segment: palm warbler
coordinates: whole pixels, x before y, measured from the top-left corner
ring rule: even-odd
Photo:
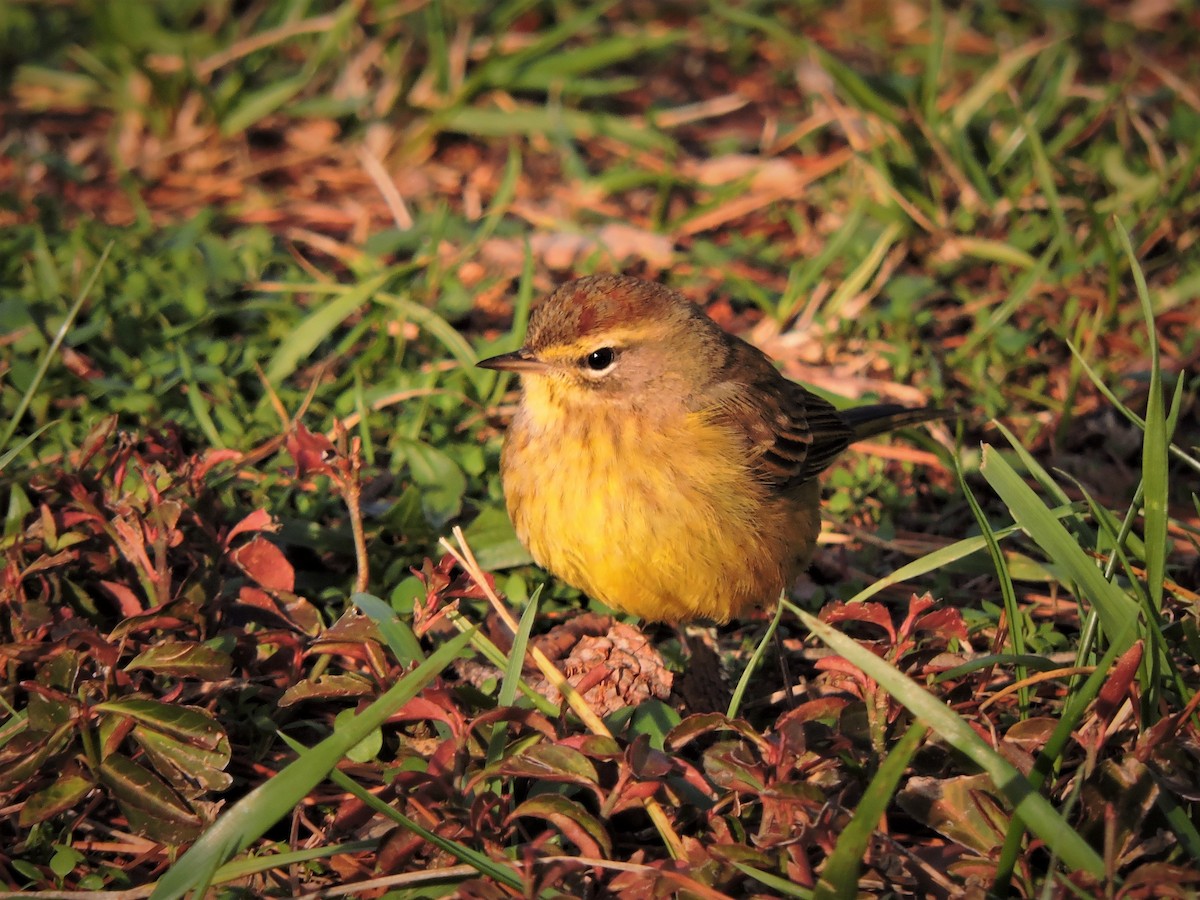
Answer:
[[[506,436],[501,465],[507,508],[521,541],[540,565],[606,605],[649,619],[675,623],[700,618],[724,622],[756,606],[770,605],[809,563],[820,528],[818,476],[849,443],[890,429],[944,415],[939,410],[870,405],[843,412],[780,374],[763,352],[723,330],[692,303],[665,286],[622,276],[603,275],[582,278],[559,287],[533,314],[522,349],[482,361],[480,367],[520,373],[523,383],[522,400]]]

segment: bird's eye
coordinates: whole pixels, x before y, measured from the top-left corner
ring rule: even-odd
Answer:
[[[612,366],[615,360],[615,352],[613,348],[609,347],[603,347],[589,353],[584,360],[584,364],[593,371],[597,372],[601,372],[606,370]]]

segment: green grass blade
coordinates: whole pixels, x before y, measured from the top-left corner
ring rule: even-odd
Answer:
[[[1012,577],[994,531],[968,484],[961,466],[956,458],[956,470],[961,490],[981,531],[993,563],[999,583],[1008,626],[1009,637],[1015,654],[1018,659],[1024,656],[1026,652],[1024,629],[1024,618],[1019,607]],[[1022,719],[1027,714],[1029,702],[1029,688],[1021,687],[1018,695]],[[1027,670],[1019,662],[1014,670],[1017,681],[1023,681],[1027,676]]]
[[[1035,287],[1041,288],[1045,284],[1047,274],[1052,264],[1059,255],[1059,241],[1055,238],[1036,261],[1033,267],[1019,279],[1004,301],[994,309],[986,322],[971,333],[964,342],[962,347],[955,351],[954,358],[964,363],[982,344],[993,339],[996,332],[1027,300]]]
[[[833,317],[838,316],[843,305],[864,290],[903,232],[902,226],[898,223],[891,223],[881,233],[866,256],[842,281],[824,306],[823,315]]]
[[[487,636],[474,629],[474,636],[471,642],[473,648],[490,663],[502,672],[506,669],[509,659]],[[552,702],[521,679],[518,687],[540,712],[551,717],[556,717],[561,714],[560,707]],[[451,617],[452,623],[461,630],[472,630],[473,628],[462,615]]]
[[[56,424],[61,420],[53,420],[39,427],[33,432],[20,440],[17,444],[0,455],[0,472],[4,471],[7,466],[28,447],[32,444],[47,430]]]
[[[6,448],[45,377],[53,360],[79,314],[115,244],[115,240],[110,240],[103,249],[87,280],[69,309],[66,316],[39,361],[34,376],[6,425],[0,440],[0,452]]]
[[[227,446],[222,437],[219,429],[212,418],[208,401],[199,383],[195,378],[191,359],[182,347],[176,347],[176,354],[181,376],[187,387],[187,398],[189,406],[202,432],[214,447],[223,448]]]
[[[814,897],[814,892],[776,874],[762,870],[744,863],[733,861],[732,866],[744,874],[771,889],[780,897],[792,897],[801,900],[809,900]],[[679,892],[679,896],[688,896],[683,892]]]
[[[739,680],[731,699],[726,714],[727,718],[735,718],[739,713],[744,696],[749,686],[752,677],[760,665],[768,643],[774,638],[783,613],[783,605],[778,605],[767,629],[752,654]]]
[[[477,360],[477,356],[469,343],[460,332],[434,311],[408,298],[388,293],[381,293],[376,298],[377,302],[398,309],[405,319],[412,322],[439,341],[452,356],[465,368],[472,368]]]
[[[607,137],[642,150],[673,153],[676,145],[672,138],[635,120],[615,115],[580,111],[566,108],[521,105],[514,109],[479,107],[462,108],[446,115],[441,123],[444,130],[482,138],[524,136],[531,137],[562,134],[581,142]]]
[[[286,815],[333,770],[346,754],[418,693],[465,650],[473,634],[469,631],[449,639],[421,664],[355,717],[347,727],[340,728],[225,811],[160,880],[151,896],[153,900],[177,898],[210,882],[214,874],[227,858],[248,848],[276,822]]]
[[[419,641],[408,624],[398,618],[392,607],[380,598],[367,593],[353,593],[350,598],[351,602],[372,619],[380,631],[396,659],[402,663],[425,661],[425,655]]]
[[[959,560],[966,558],[988,547],[987,538],[976,536],[963,539],[934,551],[908,563],[886,576],[866,587],[847,602],[852,603],[863,602],[883,590],[896,584],[942,569]],[[1059,518],[1077,515],[1077,510],[1072,503],[1048,511],[1053,516]],[[994,531],[994,537],[1001,539],[1019,530],[1019,526],[1015,525]]]
[[[1015,435],[1001,422],[993,419],[992,425],[998,429],[1008,441],[1014,452],[1022,464],[1044,490],[1051,494],[1060,505],[1071,503],[1070,498],[1049,472],[1034,458]]]
[[[379,843],[377,839],[369,839],[252,857],[232,861],[222,866],[212,875],[211,884],[218,885],[246,879],[250,876],[326,858],[341,854],[358,854],[377,850]],[[98,893],[98,897],[104,897],[103,893]],[[140,892],[136,896],[144,896]]]
[[[955,681],[973,672],[998,666],[1011,666],[1034,671],[1047,672],[1061,668],[1061,662],[1031,653],[1021,656],[1010,653],[999,653],[980,656],[941,672],[933,678],[933,684],[949,681]]]
[[[1114,408],[1140,429],[1145,429],[1146,421],[1121,402],[1090,365],[1072,342],[1068,341],[1067,345],[1072,352],[1095,387],[1101,392]],[[1173,442],[1168,445],[1169,454],[1200,473],[1200,460],[1193,456]],[[1185,379],[1181,378],[1176,380],[1176,394],[1182,391]],[[1173,408],[1177,405],[1177,401],[1172,403]]]
[[[950,121],[954,132],[962,132],[992,98],[1004,95],[1011,85],[1016,74],[1031,60],[1049,45],[1045,42],[1029,41],[1003,55],[992,69],[977,79],[963,95],[956,99]]]
[[[221,134],[226,137],[236,135],[273,113],[301,94],[311,81],[315,73],[307,69],[296,76],[265,86],[239,99],[237,105],[224,116],[220,126]]]
[[[358,309],[371,301],[374,294],[383,286],[390,274],[384,273],[350,288],[328,301],[319,303],[296,327],[280,345],[266,369],[266,379],[275,385],[293,373],[303,359],[308,357],[343,322]]]
[[[539,584],[523,610],[505,668],[496,703],[500,708],[511,707],[515,701],[521,685],[521,679],[528,642],[536,617],[543,585]],[[494,727],[488,743],[486,760],[489,767],[502,759],[507,733],[507,723],[499,722]]]
[[[1139,265],[1127,231],[1120,220],[1115,220],[1116,229],[1131,268],[1144,318],[1150,353],[1150,374],[1142,459],[1142,477],[1144,481],[1144,538],[1146,546],[1146,580],[1152,608],[1161,612],[1167,550],[1168,518],[1168,460],[1167,447],[1170,442],[1167,432],[1163,400],[1160,360],[1154,314],[1143,272]]]
[[[1139,618],[1139,608],[1131,598],[1105,578],[1096,564],[1081,548],[1059,521],[992,446],[985,444],[981,473],[1008,507],[1015,520],[1042,549],[1053,563],[1062,569],[1071,580],[1080,585],[1082,596],[1097,612],[1110,639],[1124,632],[1124,624]]]
[[[485,854],[430,831],[365,789],[352,778],[339,770],[335,769],[330,772],[330,780],[343,789],[352,794],[369,807],[469,866],[485,877],[491,878],[516,890],[522,890],[523,885],[519,877],[508,868],[497,863]],[[308,748],[284,735],[284,739],[299,755],[307,752]]]
[[[890,664],[823,621],[789,603],[788,607],[815,636],[874,680],[951,746],[969,758],[991,777],[996,787],[1010,802],[1035,834],[1072,869],[1085,871],[1096,877],[1103,877],[1105,869],[1103,860],[1061,816],[1002,755],[988,746],[960,716]]]
[[[1063,751],[1086,712],[1108,679],[1110,669],[1119,656],[1118,646],[1127,642],[1132,645],[1136,630],[1136,622],[1130,621],[1112,643],[1091,674],[1081,685],[1070,693],[1059,721],[1039,753],[1028,779],[1034,790],[1039,790],[1049,775],[1059,767]],[[997,865],[997,874],[993,887],[993,896],[1009,896],[1008,884],[1020,852],[1025,826],[1019,811],[1012,819]]]
[[[927,733],[927,728],[920,724],[913,724],[892,749],[882,763],[861,797],[850,822],[843,830],[823,869],[814,897],[818,900],[851,900],[857,896],[861,863],[866,857],[870,842],[897,788],[904,773]]]
[[[521,673],[524,666],[527,645],[537,613],[540,595],[544,585],[539,584],[525,606],[515,635],[498,696],[498,705],[503,706],[510,706],[515,702]]]

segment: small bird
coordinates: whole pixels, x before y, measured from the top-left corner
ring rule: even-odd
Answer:
[[[479,362],[480,367],[520,374],[522,397],[505,439],[501,467],[507,508],[519,538],[540,565],[607,606],[651,620],[679,623],[703,618],[722,623],[773,603],[809,563],[820,529],[818,476],[850,443],[899,427],[947,415],[939,409],[875,405],[842,411],[781,374],[762,351],[723,330],[698,307],[664,285],[619,275],[596,275],[563,284],[533,312],[523,348]]]

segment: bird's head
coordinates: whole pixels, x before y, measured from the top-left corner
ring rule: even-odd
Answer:
[[[533,313],[524,345],[517,351],[481,361],[481,367],[518,373],[523,377],[527,399],[540,398],[574,408],[620,405],[640,406],[687,402],[687,397],[709,384],[725,358],[726,334],[696,306],[666,286],[618,275],[596,275],[569,282],[556,289]]]

